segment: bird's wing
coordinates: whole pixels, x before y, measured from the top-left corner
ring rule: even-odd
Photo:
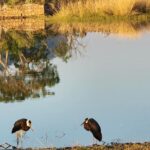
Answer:
[[[89,118],[89,124],[91,131],[96,132],[101,132],[101,129],[99,125],[96,120],[95,121],[92,117],[90,120]]]
[[[12,133],[14,133],[22,128],[23,124],[27,122],[25,121],[28,119],[19,119],[21,120],[17,120],[14,124],[14,127],[12,129]]]
[[[14,124],[14,126],[18,126],[22,124],[23,122],[26,123],[27,119],[23,119],[25,118],[17,120]]]
[[[90,120],[89,118],[89,122],[90,130],[95,138],[99,140],[100,142],[102,139],[101,128],[100,127],[96,120],[95,120],[91,118]]]
[[[22,128],[20,127],[22,126],[17,125],[19,126],[14,126],[12,129],[12,133],[14,133]]]
[[[19,130],[21,129],[21,124],[19,124],[13,127],[11,132],[14,133]]]

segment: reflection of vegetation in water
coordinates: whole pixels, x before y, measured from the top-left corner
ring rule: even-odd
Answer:
[[[39,59],[33,60],[35,59],[27,59],[31,57],[26,58],[23,52],[19,52],[17,56],[15,52],[13,55],[12,51],[9,55],[9,51],[4,51],[0,53],[0,101],[3,101],[8,102],[6,101],[23,100],[29,97],[40,97],[41,95],[45,96],[54,94],[53,92],[49,92],[49,88],[53,86],[57,83],[59,83],[59,78],[56,66],[51,64],[49,60]]]
[[[30,97],[38,97],[48,95],[52,95],[55,93],[49,91],[52,86],[59,82],[59,77],[56,66],[50,63],[52,58],[58,57],[66,61],[71,57],[72,57],[73,49],[75,49],[75,40],[74,36],[69,36],[66,34],[61,34],[58,32],[53,32],[54,30],[53,26],[46,26],[46,30],[36,31],[38,32],[26,31],[28,32],[22,31],[17,31],[13,30],[5,31],[1,30],[0,40],[0,100],[5,102],[19,100],[23,100]]]
[[[139,23],[137,20],[133,21],[121,21],[117,22],[113,21],[109,21],[105,20],[104,22],[87,22],[79,23],[81,22],[67,23],[59,24],[56,29],[58,31],[62,33],[69,33],[74,35],[78,35],[77,34],[82,37],[83,36],[85,36],[87,32],[100,32],[105,34],[106,35],[114,34],[118,36],[125,37],[134,38],[138,37],[143,33],[141,32],[145,31],[149,32],[150,30],[150,21],[142,21],[142,19]]]
[[[54,94],[53,92],[49,92],[48,89],[53,86],[57,83],[59,83],[59,78],[56,66],[52,65],[50,61],[54,56],[53,52],[55,48],[51,50],[48,46],[47,40],[47,36],[45,31],[33,33],[32,32],[10,31],[8,32],[2,32],[1,36],[0,49],[1,47],[0,58],[0,99],[1,101],[5,101],[22,100],[29,97],[38,97],[41,95],[46,96],[44,95],[49,95]]]
[[[19,31],[14,31],[4,32],[2,29],[2,33],[0,37],[1,41],[0,42],[0,51],[10,50],[8,52],[13,54],[13,58],[18,59],[18,54],[20,59],[21,59],[23,53],[25,56],[27,60],[28,58],[28,61],[35,60],[33,61],[37,61],[40,59],[48,59],[48,57],[59,57],[63,59],[64,60],[69,59],[68,54],[71,48],[72,43],[68,43],[68,38],[64,35],[59,34],[61,33],[52,33],[54,32],[50,31],[54,29],[49,29],[45,31],[34,32],[36,33]],[[50,43],[49,45],[50,41],[52,41],[51,44]]]
[[[54,94],[53,92],[49,92],[46,88],[47,87],[51,87],[58,83],[59,81],[58,72],[57,74],[56,66],[50,65],[52,64],[47,63],[45,67],[42,71],[38,72],[34,71],[31,71],[27,74],[20,75],[16,76],[7,76],[9,77],[0,76],[0,101],[5,101],[5,102],[9,101],[20,100],[24,100],[25,98],[32,97],[32,98],[36,97],[40,97],[40,95],[44,95],[42,96]]]
[[[14,53],[14,54],[19,52],[21,50],[19,49],[27,48],[31,47],[31,46],[33,43],[33,36],[30,32],[28,33],[17,31],[3,32],[2,30],[1,38],[0,47],[1,45],[1,50],[8,50],[13,53]]]
[[[59,83],[59,77],[56,66],[50,63],[53,58],[58,57],[67,62],[69,58],[71,58],[74,53],[79,52],[79,46],[84,46],[78,41],[79,37],[85,37],[87,32],[101,32],[108,35],[112,33],[118,35],[132,37],[136,37],[144,30],[150,31],[150,23],[145,21],[145,19],[139,21],[138,20],[128,21],[114,21],[106,20],[102,22],[90,22],[86,21],[82,23],[76,22],[68,24],[59,24],[51,25],[46,22],[46,30],[36,31],[38,32],[22,31],[14,31],[16,30],[5,31],[1,30],[0,39],[0,100],[5,102],[19,100],[23,100],[30,97],[37,97],[54,94],[54,93],[49,91],[51,87],[58,83]]]
[[[69,58],[71,58],[74,54],[74,56],[78,54],[76,53],[80,53],[79,47],[82,48],[80,47],[85,47],[79,43],[77,37],[78,39],[78,35],[67,34],[67,39],[68,37],[67,43],[63,41],[64,42],[59,42],[59,43],[54,50],[55,55],[58,57],[62,58],[63,60],[63,61],[67,62]]]
[[[54,46],[50,48],[49,46],[48,46],[51,51],[53,51],[55,57],[59,57],[60,58],[64,61],[66,62],[73,56],[77,55],[77,53],[81,53],[79,51],[79,49],[84,46],[78,42],[78,39],[79,35],[74,35],[71,33],[67,32],[63,33],[58,30],[57,30],[60,26],[56,24],[52,24],[54,25],[47,23],[49,22],[46,22],[46,26],[50,31],[52,30],[55,34],[55,36],[48,36],[47,40],[50,42],[47,42],[52,44],[49,44]],[[57,33],[59,34],[56,34]]]
[[[55,49],[55,53],[58,57],[62,57],[64,61],[67,61],[69,57],[72,57],[66,52],[68,52],[69,46],[70,45],[65,44],[67,43],[61,42],[60,43]],[[65,55],[64,56],[64,54],[65,54]]]

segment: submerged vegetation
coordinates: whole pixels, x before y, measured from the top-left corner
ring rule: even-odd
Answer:
[[[58,20],[84,20],[85,18],[89,19],[95,17],[113,17],[122,18],[134,16],[139,15],[150,15],[150,1],[148,0],[74,0],[70,1],[66,2],[68,3],[62,2],[61,5],[61,9],[54,15],[53,19]]]

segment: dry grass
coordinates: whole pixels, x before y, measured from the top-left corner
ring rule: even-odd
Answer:
[[[118,16],[129,16],[137,14],[149,13],[150,11],[150,0],[76,0],[75,2],[71,2],[71,1],[66,5],[67,4],[62,5],[62,7],[61,10],[55,15],[59,18],[76,17],[85,18],[83,17],[99,16],[105,16],[109,15]]]

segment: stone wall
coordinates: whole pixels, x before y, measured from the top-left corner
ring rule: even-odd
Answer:
[[[44,15],[44,5],[34,4],[24,4],[22,5],[7,6],[7,5],[0,6],[0,18],[19,18],[24,17],[39,16]]]

